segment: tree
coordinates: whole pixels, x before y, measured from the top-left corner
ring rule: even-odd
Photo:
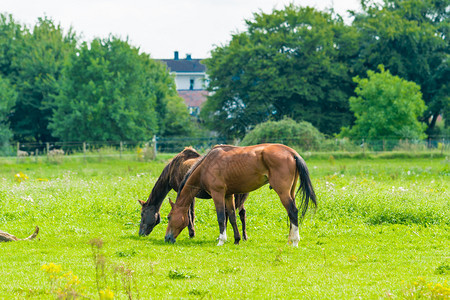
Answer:
[[[12,114],[10,118],[11,126],[16,140],[32,142],[46,142],[54,140],[48,127],[50,119],[53,113],[53,95],[58,92],[58,81],[61,75],[69,53],[73,52],[76,46],[76,39],[74,34],[70,29],[65,36],[62,28],[53,24],[53,21],[46,18],[40,18],[34,27],[32,33],[25,29],[22,39],[22,43],[17,45],[19,48],[13,61],[12,66],[16,71],[12,78],[18,92],[18,97]]]
[[[166,112],[165,116],[163,120],[163,125],[164,131],[160,131],[160,135],[165,137],[176,136],[191,136],[194,130],[192,120],[191,122],[187,107],[182,98],[178,96],[173,96],[168,98],[166,108]]]
[[[202,109],[201,117],[210,128],[230,137],[241,137],[257,124],[270,120],[280,120],[285,116],[298,120],[309,121],[323,132],[331,134],[342,126],[351,124],[352,118],[348,104],[348,97],[353,94],[354,86],[347,62],[357,51],[356,33],[352,28],[345,25],[341,18],[330,13],[320,12],[308,7],[297,7],[292,4],[281,10],[274,10],[272,14],[254,13],[254,20],[247,21],[247,31],[233,35],[230,44],[213,49],[211,58],[205,61],[210,81],[209,88],[213,92]]]
[[[165,66],[160,63],[150,59],[148,55],[144,53],[140,54],[138,49],[115,37],[110,37],[106,39],[94,39],[89,46],[85,41],[77,53],[74,53],[64,74],[59,95],[55,99],[56,107],[50,126],[53,135],[64,141],[81,141],[85,140],[98,141],[124,140],[139,141],[149,140],[154,134],[158,133],[158,113],[156,109],[158,104],[166,109],[168,99],[176,94],[175,85]]]
[[[350,105],[351,109],[355,114],[356,120],[354,125],[350,128],[343,128],[341,135],[356,138],[366,138],[371,140],[392,139],[420,139],[424,137],[424,131],[426,126],[418,121],[418,117],[422,115],[426,108],[419,87],[416,83],[404,80],[397,76],[392,75],[380,65],[380,72],[378,73],[371,71],[367,72],[368,78],[363,78],[355,77],[354,80],[358,85],[355,91],[357,97],[350,97]]]
[[[428,125],[428,133],[431,134],[435,126],[437,118],[449,105],[449,80],[450,76],[449,47],[449,18],[448,14],[449,0],[385,0],[381,5],[374,1],[362,0],[364,11],[355,15],[353,25],[360,33],[360,52],[354,66],[358,74],[363,75],[368,70],[373,70],[382,63],[393,75],[397,75],[407,80],[416,82],[420,87],[426,104],[428,108],[421,119]],[[443,116],[448,117],[448,113]]]
[[[17,58],[17,54],[22,38],[22,28],[19,24],[15,22],[11,15],[0,14],[0,148],[4,149],[9,143],[13,135],[13,133],[10,127],[10,120],[12,109],[16,102],[17,98],[17,93],[13,81],[18,71],[14,66],[14,62]]]
[[[13,134],[10,128],[9,119],[12,109],[16,101],[17,97],[17,93],[14,88],[10,83],[8,79],[3,78],[0,73],[0,149],[5,146],[9,145],[9,142],[13,135]]]
[[[22,26],[15,21],[11,15],[0,14],[0,74],[11,81],[16,76],[18,72],[17,67],[19,66],[15,63],[17,60],[17,54],[20,49],[22,44],[23,34],[23,30]],[[15,82],[10,82],[13,84]]]

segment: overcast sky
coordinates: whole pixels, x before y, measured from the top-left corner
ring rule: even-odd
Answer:
[[[124,38],[128,37],[131,44],[150,54],[154,58],[173,58],[173,51],[179,51],[181,59],[185,57],[186,53],[190,53],[193,58],[202,58],[209,57],[214,45],[222,45],[229,42],[233,33],[245,31],[244,19],[252,19],[252,14],[261,10],[269,14],[274,8],[279,9],[292,2],[297,5],[314,7],[321,10],[333,7],[335,11],[345,17],[347,10],[360,10],[360,0],[230,0],[0,0],[0,12],[11,14],[17,22],[31,26],[35,24],[38,17],[48,16],[66,30],[71,27],[85,40],[89,41],[96,37],[104,38],[111,34]]]

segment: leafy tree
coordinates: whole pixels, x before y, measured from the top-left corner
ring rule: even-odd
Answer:
[[[57,107],[54,113],[50,127],[54,135],[64,141],[75,141],[92,140],[96,141],[121,140],[149,140],[154,134],[158,133],[158,112],[155,110],[158,104],[166,108],[168,99],[176,93],[174,83],[165,66],[160,63],[150,59],[146,53],[139,54],[139,49],[130,46],[127,42],[114,37],[110,37],[104,40],[96,39],[89,45],[84,42],[79,51],[71,56],[71,60],[64,75],[61,85],[61,93],[55,98]]]
[[[4,14],[0,14],[0,74],[7,78],[11,81],[16,76],[18,72],[17,67],[19,66],[15,63],[17,60],[17,53],[20,49],[22,44],[23,34],[23,30],[22,26],[15,21],[11,15]]]
[[[183,99],[178,96],[173,96],[168,98],[166,108],[166,112],[165,117],[163,120],[163,125],[164,131],[160,131],[160,135],[165,137],[176,136],[191,136],[194,130],[192,121],[191,120],[185,103]]]
[[[323,134],[309,122],[303,121],[298,123],[289,118],[284,118],[283,120],[277,121],[269,121],[256,125],[255,128],[248,132],[240,144],[244,146],[265,143],[282,143],[294,147],[298,147],[305,150],[317,149],[321,143],[325,138]]]
[[[371,140],[384,139],[419,139],[424,137],[424,131],[426,126],[418,121],[418,117],[422,115],[426,108],[419,87],[416,83],[404,80],[397,76],[392,75],[380,65],[380,72],[376,73],[372,71],[368,71],[368,78],[363,78],[355,77],[354,80],[358,85],[355,91],[358,97],[350,97],[350,105],[351,109],[355,114],[356,120],[354,126],[350,128],[344,128],[340,135],[358,138],[366,138]]]
[[[356,31],[345,25],[341,18],[328,13],[317,11],[309,7],[297,7],[292,4],[281,10],[274,10],[271,14],[255,13],[254,20],[247,21],[247,31],[233,35],[231,43],[214,49],[211,58],[206,61],[210,82],[209,89],[214,92],[202,109],[201,116],[208,127],[230,137],[241,137],[255,125],[268,120],[281,120],[285,115],[297,120],[307,120],[323,132],[330,134],[352,121],[352,115],[349,110],[348,99],[354,88],[347,62],[358,49]]]
[[[362,1],[364,11],[355,15],[353,25],[360,33],[360,52],[354,66],[360,76],[368,70],[374,70],[378,65],[382,64],[393,74],[420,85],[424,100],[428,108],[425,112],[422,119],[428,126],[428,133],[432,133],[439,115],[443,113],[445,109],[449,107],[449,80],[450,76],[449,59],[449,0],[385,0],[381,3],[367,0]],[[448,113],[443,116],[448,118]]]
[[[45,142],[53,140],[48,125],[53,112],[53,95],[58,92],[59,87],[57,83],[61,75],[69,53],[75,49],[76,43],[75,37],[71,30],[65,35],[62,28],[53,24],[53,21],[46,18],[42,19],[40,18],[34,27],[32,32],[25,30],[22,38],[22,42],[14,60],[12,66],[18,72],[12,77],[18,92],[18,97],[12,114],[10,119],[11,124],[16,140],[23,141]]]
[[[9,82],[9,80],[4,78],[0,75],[0,149],[9,144],[10,139],[13,135],[9,125],[9,117],[11,113],[12,108],[15,103],[17,98],[17,94],[13,86]]]

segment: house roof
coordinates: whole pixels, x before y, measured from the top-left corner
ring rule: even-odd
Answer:
[[[206,66],[202,64],[201,63],[201,59],[161,59],[162,62],[166,63],[167,67],[173,72],[205,72],[206,70]]]
[[[177,91],[179,95],[179,96],[183,98],[185,102],[188,107],[199,107],[207,100],[208,92],[209,91],[203,90],[179,90]]]

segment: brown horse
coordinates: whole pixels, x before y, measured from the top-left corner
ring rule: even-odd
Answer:
[[[160,209],[163,201],[166,196],[172,189],[178,191],[184,177],[190,168],[200,159],[201,155],[192,148],[187,147],[172,159],[170,163],[166,165],[154,186],[146,202],[139,200],[139,202],[142,206],[141,211],[141,220],[140,224],[139,235],[144,236],[150,234],[154,227],[160,223]],[[239,213],[242,224],[242,228],[244,239],[247,239],[246,228],[246,212],[244,207],[244,203],[249,194],[236,195],[236,205],[239,209]],[[195,236],[194,220],[195,218],[194,207],[194,200],[188,210],[189,216],[188,230],[190,238]],[[211,199],[210,195],[204,191],[199,191],[196,197],[204,199]]]
[[[188,210],[196,194],[200,191],[205,190],[212,196],[216,209],[220,232],[218,245],[222,245],[227,240],[225,226],[226,222],[225,209],[229,212],[229,216],[234,232],[235,244],[239,243],[240,237],[237,228],[233,194],[248,193],[268,183],[278,195],[288,214],[290,221],[290,232],[288,241],[297,247],[299,240],[298,221],[298,210],[295,204],[295,192],[296,182],[300,177],[300,185],[298,190],[303,192],[302,202],[300,206],[302,220],[306,212],[310,199],[317,208],[316,197],[310,179],[308,169],[305,162],[296,151],[284,145],[278,144],[263,144],[253,146],[243,147],[227,146],[215,147],[189,170],[181,184],[175,204],[169,200],[172,208],[168,216],[168,226],[166,232],[165,241],[174,243],[178,235],[188,225]]]

